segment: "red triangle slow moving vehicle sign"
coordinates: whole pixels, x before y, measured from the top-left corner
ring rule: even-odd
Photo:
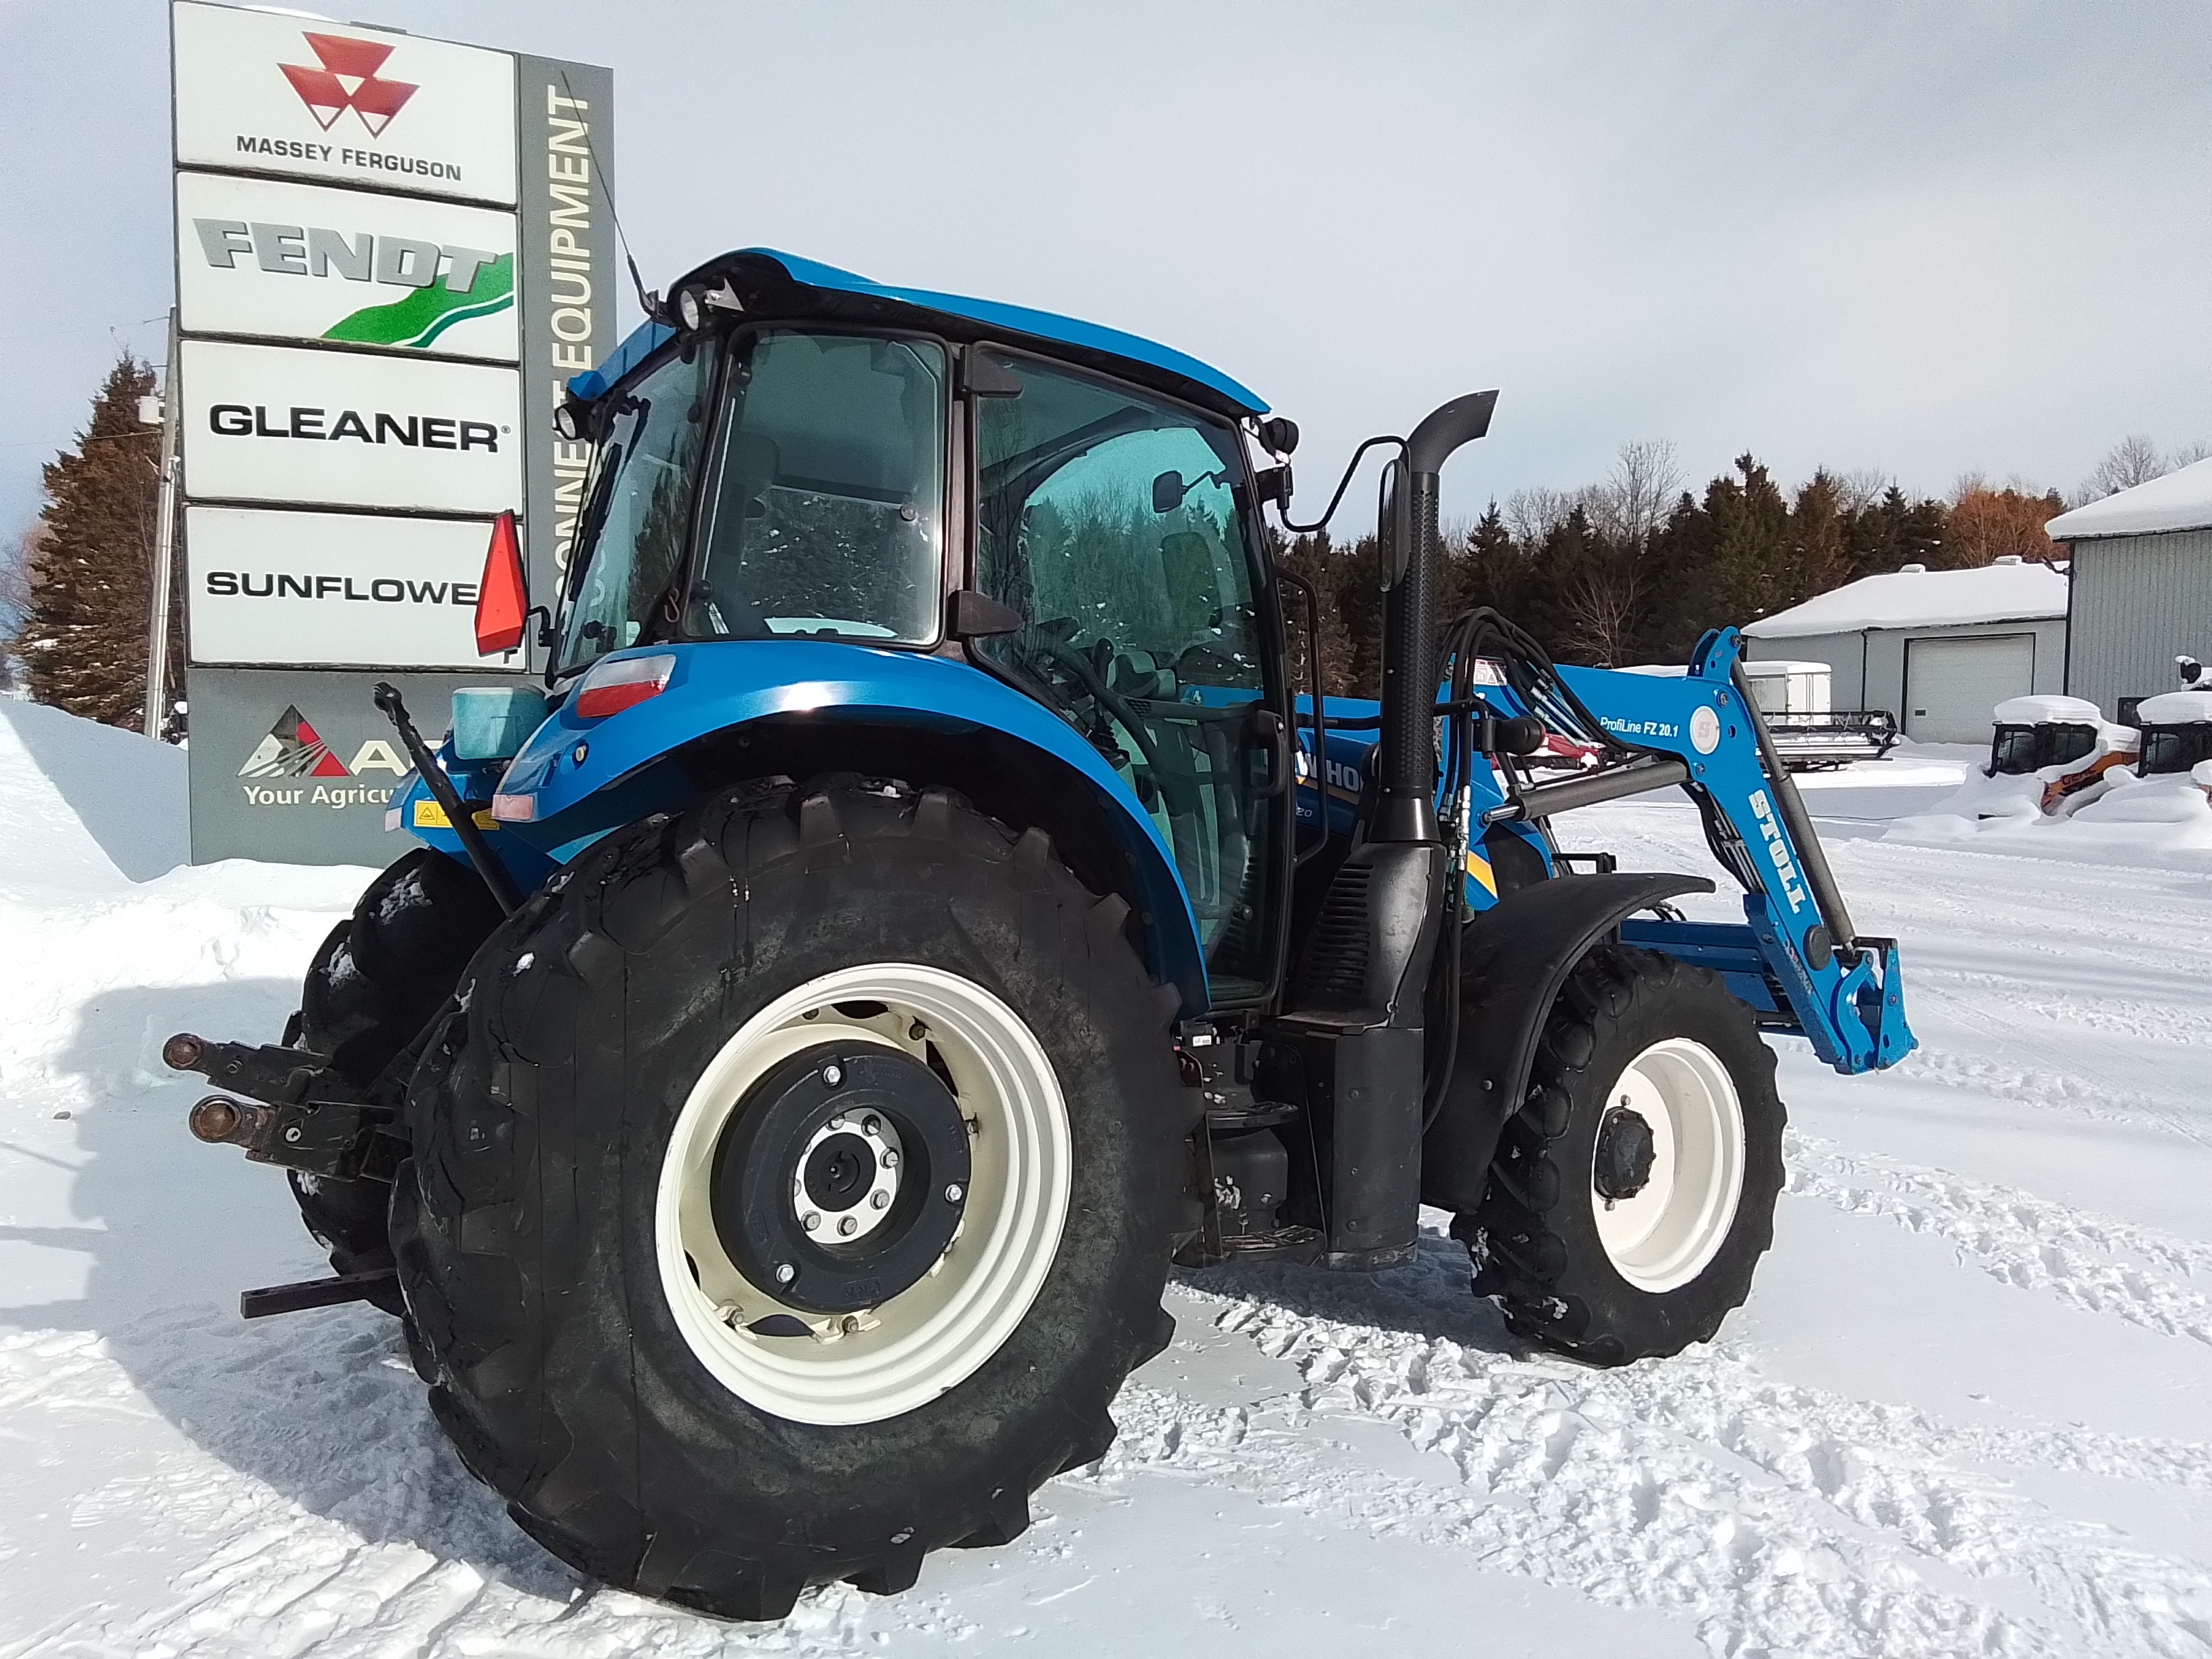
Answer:
[[[527,604],[514,513],[502,513],[494,524],[478,592],[474,626],[479,655],[488,656],[506,653],[519,647],[524,635]]]

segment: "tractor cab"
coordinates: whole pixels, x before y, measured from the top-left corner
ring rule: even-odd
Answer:
[[[2161,774],[2185,774],[2212,759],[2212,690],[2190,690],[2166,693],[2144,699],[2135,710],[2141,733],[2141,758],[2136,772],[2143,777]]]
[[[790,647],[857,647],[840,677],[910,669],[917,658],[979,669],[1075,734],[1088,772],[1109,774],[1140,811],[1187,898],[1211,1007],[1250,1006],[1277,987],[1288,862],[1288,697],[1257,513],[1267,487],[1247,459],[1266,405],[1227,376],[1152,343],[1041,313],[878,284],[789,256],[752,250],[710,262],[679,282],[668,324],[647,324],[604,369],[575,380],[562,420],[598,453],[559,611],[550,678],[555,696],[588,708],[597,691],[640,685],[640,655],[698,662],[688,671],[773,684],[820,677]],[[910,708],[883,715],[926,743],[950,723]],[[855,717],[848,707],[817,712],[815,727]],[[1019,769],[1048,778],[1049,757],[1034,756]],[[994,799],[993,809],[1018,823],[1030,816]],[[1263,428],[1279,444],[1295,439],[1279,421]]]
[[[2057,696],[2032,696],[2011,698],[1996,707],[1989,775],[2025,775],[2089,757],[2097,749],[2103,724],[2096,706],[2084,699]]]
[[[2006,700],[1994,708],[1991,757],[1983,781],[1969,779],[1965,793],[1975,799],[1976,817],[2067,816],[2107,790],[2135,760],[2139,738],[2132,728],[2104,721],[2096,705],[2084,699],[2058,695],[2032,695]]]

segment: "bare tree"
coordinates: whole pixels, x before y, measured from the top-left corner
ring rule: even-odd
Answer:
[[[1685,483],[1672,441],[1661,439],[1623,443],[1613,469],[1605,483],[1582,493],[1585,507],[1596,528],[1611,539],[1641,542],[1662,526]]]
[[[2199,439],[2179,447],[2169,454],[2168,460],[2169,470],[2176,470],[2212,458],[2212,440]]]
[[[1579,492],[1572,494],[1540,487],[1515,490],[1506,500],[1503,511],[1504,520],[1516,541],[1528,547],[1538,546],[1567,517],[1579,502]]]
[[[1643,584],[1632,561],[1610,558],[1582,566],[1563,587],[1559,599],[1567,628],[1566,643],[1577,654],[1594,665],[1620,666],[1638,622]]]
[[[2079,491],[2083,501],[2096,500],[2163,476],[2174,465],[2163,457],[2153,440],[2144,434],[2129,434],[2103,457]]]
[[[1893,477],[1881,469],[1870,467],[1828,476],[1835,490],[1839,510],[1849,515],[1854,515],[1873,506],[1882,499],[1894,482]]]

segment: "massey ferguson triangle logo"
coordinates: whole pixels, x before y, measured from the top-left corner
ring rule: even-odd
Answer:
[[[240,769],[239,776],[259,778],[319,777],[344,777],[353,775],[295,706],[289,706]]]
[[[307,32],[303,37],[321,63],[319,68],[285,64],[278,65],[323,130],[328,131],[343,112],[351,108],[372,137],[378,137],[418,88],[412,84],[378,78],[377,71],[395,49],[391,45]]]

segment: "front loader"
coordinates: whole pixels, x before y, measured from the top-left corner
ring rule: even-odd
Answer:
[[[314,958],[293,1026],[270,1048],[177,1036],[167,1056],[222,1087],[192,1111],[194,1133],[283,1168],[337,1277],[247,1294],[250,1315],[362,1298],[394,1312],[459,1455],[546,1548],[594,1578],[730,1617],[780,1617],[809,1583],[908,1587],[932,1549],[1012,1540],[1041,1482],[1105,1452],[1121,1380],[1168,1341],[1167,1273],[1267,1260],[1369,1273],[1413,1260],[1423,1202],[1443,1209],[1513,1331],[1599,1364],[1668,1355],[1715,1332],[1769,1241],[1784,1122],[1764,1033],[1797,1035],[1845,1073],[1890,1065],[1911,1048],[1894,944],[1858,935],[1745,685],[1732,629],[1709,634],[1678,680],[1560,666],[1503,617],[1437,617],[1438,475],[1489,424],[1494,393],[1462,397],[1387,440],[1382,696],[1359,702],[1294,684],[1291,632],[1316,662],[1313,596],[1273,562],[1264,511],[1288,519],[1295,428],[1218,370],[1148,341],[1044,313],[879,284],[792,256],[750,249],[702,264],[606,365],[573,381],[557,423],[597,453],[562,592],[526,616],[509,530],[495,534],[479,634],[495,649],[541,626],[545,684],[464,692],[434,752],[394,693],[381,699],[419,765],[390,818],[422,843],[380,876]],[[1549,823],[1571,808],[1669,786],[1687,791],[1745,904],[1742,924],[1685,921],[1669,902],[1713,883],[1559,851]],[[1548,747],[1595,758],[1565,777],[1524,760]]]

